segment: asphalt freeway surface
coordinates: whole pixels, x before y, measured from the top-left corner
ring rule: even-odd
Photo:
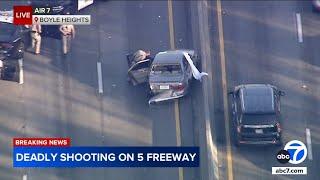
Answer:
[[[90,26],[76,26],[76,37],[73,41],[71,53],[63,57],[61,53],[61,42],[57,39],[43,37],[41,54],[37,56],[27,51],[24,58],[24,84],[20,85],[12,82],[0,81],[2,92],[0,96],[0,162],[0,180],[21,180],[25,174],[28,180],[84,179],[139,180],[205,180],[211,177],[200,173],[215,174],[217,179],[256,180],[279,179],[320,179],[319,173],[320,129],[318,121],[320,104],[319,69],[320,15],[311,11],[311,3],[306,1],[128,1],[99,1],[79,13],[92,15],[92,22]],[[73,168],[58,169],[12,168],[12,137],[71,137],[74,146],[174,146],[178,145],[189,146],[199,145],[203,152],[217,156],[217,162],[213,163],[209,157],[201,153],[202,168]],[[236,85],[248,83],[271,83],[287,93],[281,100],[283,139],[284,143],[294,139],[302,141],[307,145],[307,137],[311,140],[308,158],[300,166],[308,168],[308,175],[271,175],[272,166],[293,166],[289,164],[284,165],[277,162],[276,154],[282,147],[265,146],[261,147],[247,146],[235,147],[233,143],[232,128],[225,125],[232,124],[230,98],[225,95]],[[203,57],[202,63],[210,75],[203,83],[209,83],[208,89],[204,88],[209,100],[211,131],[212,136],[207,143],[217,145],[217,154],[203,145],[205,141],[204,108],[202,83],[198,82],[194,83],[188,96],[174,102],[167,102],[149,106],[147,102],[149,97],[147,86],[132,86],[126,82],[127,65],[124,54],[140,49],[149,49],[153,53],[169,49],[182,48],[194,48],[198,51],[201,46],[210,59]],[[199,25],[203,29],[208,28],[208,36],[200,30],[204,42],[199,42],[194,34],[199,32],[194,27]],[[202,3],[203,12],[208,12],[208,16],[191,12],[197,9],[197,3]],[[9,1],[1,1],[0,5],[9,3]],[[311,136],[306,135],[306,130],[310,130]],[[101,64],[101,75],[98,69]]]

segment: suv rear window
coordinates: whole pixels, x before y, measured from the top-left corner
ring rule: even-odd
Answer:
[[[260,125],[273,124],[273,123],[276,119],[276,114],[274,113],[271,113],[267,114],[259,114],[261,115],[253,114],[243,114],[242,117],[241,122],[242,120],[242,124],[249,125],[255,125],[253,124]]]

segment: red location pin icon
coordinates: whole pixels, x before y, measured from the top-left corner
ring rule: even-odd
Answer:
[[[38,17],[35,17],[34,19],[37,24],[38,21]]]

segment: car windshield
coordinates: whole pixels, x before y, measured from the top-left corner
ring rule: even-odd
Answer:
[[[155,74],[181,74],[182,72],[180,64],[156,64],[152,66],[151,72]]]
[[[3,36],[12,36],[14,33],[16,28],[15,25],[8,23],[0,22],[0,35]]]

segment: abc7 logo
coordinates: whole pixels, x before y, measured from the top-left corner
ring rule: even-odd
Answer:
[[[305,145],[305,144],[300,141],[296,140],[294,140],[289,142],[285,145],[285,146],[283,150],[281,150],[278,152],[276,157],[279,162],[283,164],[288,163],[288,162],[292,164],[297,164],[301,163],[306,159],[307,155],[307,149]]]

